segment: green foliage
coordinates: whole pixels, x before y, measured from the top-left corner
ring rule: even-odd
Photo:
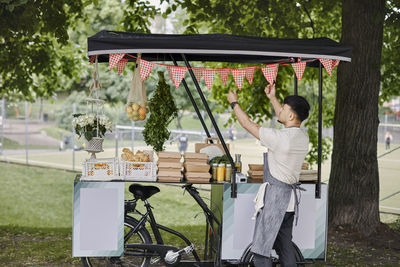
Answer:
[[[66,1],[3,1],[0,5],[0,40],[2,55],[0,59],[0,95],[10,98],[25,99],[31,100],[35,97],[48,97],[57,89],[62,88],[62,78],[71,78],[78,74],[75,67],[79,65],[79,57],[73,57],[77,49],[68,41],[67,29],[72,25],[74,21],[82,16],[82,10],[86,2],[81,0],[70,0]]]
[[[400,40],[400,1],[398,0],[386,1],[386,10],[387,12],[384,24],[383,41],[381,64],[381,84],[380,105],[385,101],[388,101],[391,97],[400,95],[400,80],[399,76],[400,70],[400,66],[398,63],[400,60],[400,48],[399,44]]]
[[[64,102],[58,109],[56,113],[55,112],[55,117],[58,128],[59,127],[66,130],[72,131],[72,126],[71,122],[73,118],[72,113],[73,115],[73,105],[76,104],[76,112],[79,113],[84,113],[85,111],[85,106],[83,105],[84,101],[87,97],[86,93],[84,92],[80,92],[74,91]]]
[[[144,139],[147,145],[151,145],[156,152],[162,151],[164,148],[164,143],[169,139],[170,133],[167,128],[169,124],[173,119],[177,117],[177,113],[178,111],[176,107],[168,85],[165,80],[163,72],[158,72],[159,78],[159,82],[153,97],[149,100],[148,105],[151,113],[145,125],[145,128],[142,133],[143,133]]]
[[[150,21],[159,11],[147,2],[137,1],[102,0],[98,1],[85,0],[49,1],[0,1],[0,46],[2,53],[0,60],[0,97],[5,97],[9,100],[13,101],[25,99],[32,101],[38,97],[46,98],[61,90],[67,90],[86,89],[85,84],[90,79],[89,66],[86,54],[87,38],[99,31],[104,29],[111,30],[123,30],[139,32],[149,32]],[[109,99],[118,94],[121,88],[116,85],[110,87],[106,95]]]

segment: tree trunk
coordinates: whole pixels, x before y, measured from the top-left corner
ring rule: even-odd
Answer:
[[[344,0],[342,4],[342,43],[353,47],[352,63],[341,63],[338,70],[337,94],[334,121],[334,133],[331,174],[329,184],[329,222],[331,226],[342,225],[348,225],[353,229],[365,235],[373,234],[380,222],[379,213],[379,176],[377,158],[377,134],[379,121],[378,116],[378,100],[380,85],[380,71],[385,0]]]

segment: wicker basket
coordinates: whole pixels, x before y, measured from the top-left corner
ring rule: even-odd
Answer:
[[[120,160],[120,175],[122,179],[133,181],[156,181],[155,168],[154,163],[152,162],[136,162],[124,161]]]
[[[85,149],[86,151],[91,152],[101,152],[103,151],[102,146],[104,139],[102,138],[96,137],[94,137],[89,141],[86,140]]]

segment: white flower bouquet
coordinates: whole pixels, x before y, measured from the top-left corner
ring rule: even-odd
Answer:
[[[108,117],[104,115],[97,116],[94,114],[74,114],[73,117],[72,124],[75,130],[80,138],[83,134],[87,141],[91,141],[93,137],[103,138],[107,131],[112,131],[112,124]],[[96,130],[98,126],[98,131]]]

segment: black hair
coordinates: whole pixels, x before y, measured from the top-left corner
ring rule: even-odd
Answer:
[[[292,110],[296,113],[298,120],[303,121],[308,118],[309,114],[310,106],[306,99],[304,97],[296,95],[291,95],[284,98],[284,104],[286,104],[290,106]]]

